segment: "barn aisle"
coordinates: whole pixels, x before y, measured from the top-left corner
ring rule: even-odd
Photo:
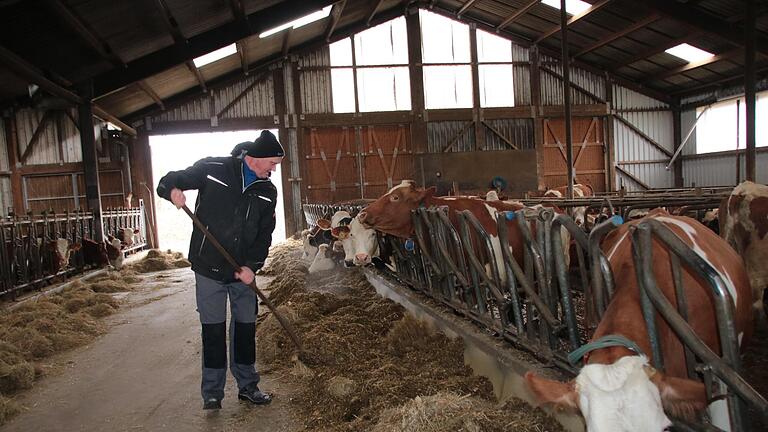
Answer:
[[[277,377],[263,376],[263,388],[276,393],[275,401],[268,407],[249,407],[236,399],[236,385],[229,378],[222,410],[218,412],[202,412],[199,391],[200,337],[194,298],[193,273],[187,268],[149,274],[148,280],[158,280],[157,287],[132,293],[126,299],[131,306],[123,306],[118,313],[107,319],[113,327],[108,333],[87,346],[56,358],[54,369],[59,369],[40,381],[18,400],[26,409],[0,430],[5,431],[191,431],[212,430],[291,431],[299,429],[288,410],[290,388]],[[261,278],[258,285],[265,286],[269,279]]]

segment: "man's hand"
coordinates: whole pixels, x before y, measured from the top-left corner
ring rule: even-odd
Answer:
[[[170,195],[171,201],[177,209],[182,208],[186,202],[186,198],[184,194],[181,190],[177,188],[172,188]]]
[[[242,282],[246,284],[250,285],[253,281],[255,277],[254,272],[250,268],[246,266],[242,266],[239,271],[236,271],[234,275],[238,279]]]

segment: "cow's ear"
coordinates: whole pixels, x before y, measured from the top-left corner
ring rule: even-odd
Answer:
[[[316,223],[316,224],[319,228],[323,230],[327,230],[331,229],[331,222],[327,219],[322,218],[324,219],[319,219]]]
[[[531,372],[527,372],[525,376],[525,380],[528,387],[540,403],[547,404],[552,404],[560,408],[571,409],[578,409],[577,398],[578,400],[578,394],[575,389],[574,381],[562,382],[542,378]]]
[[[419,192],[418,200],[421,201],[433,197],[436,191],[436,187],[432,185],[432,187],[427,188]]]
[[[332,236],[340,240],[343,240],[349,237],[350,233],[350,231],[349,227],[345,226],[338,226],[340,227],[333,228],[331,231]]]
[[[666,411],[674,416],[689,419],[695,417],[696,413],[704,409],[707,406],[705,385],[700,382],[688,379],[667,376],[659,372],[655,372],[650,378],[653,383],[658,387],[663,405]]]

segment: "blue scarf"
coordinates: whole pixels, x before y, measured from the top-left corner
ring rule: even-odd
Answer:
[[[243,167],[242,171],[243,175],[243,189],[246,189],[252,184],[258,180],[257,174],[250,169],[243,160],[242,167]]]

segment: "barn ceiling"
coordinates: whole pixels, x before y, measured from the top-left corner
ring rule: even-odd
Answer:
[[[0,0],[0,106],[77,103],[92,87],[97,113],[129,121],[151,110],[160,109],[173,100],[252,73],[274,62],[403,14],[408,7],[419,6],[499,34],[525,46],[537,45],[544,54],[560,57],[559,11],[536,0],[303,0],[299,1],[279,0]],[[605,72],[654,94],[676,97],[742,81],[744,69],[746,2],[739,0],[586,0],[593,6],[569,19],[569,49],[576,65]],[[768,73],[768,2],[754,0],[756,63],[758,77]],[[259,33],[327,6],[333,6],[328,17],[305,26],[260,39]],[[709,59],[691,64],[663,52],[684,41],[716,55]],[[191,59],[236,42],[239,53],[198,69]],[[30,98],[30,83],[41,89]]]

